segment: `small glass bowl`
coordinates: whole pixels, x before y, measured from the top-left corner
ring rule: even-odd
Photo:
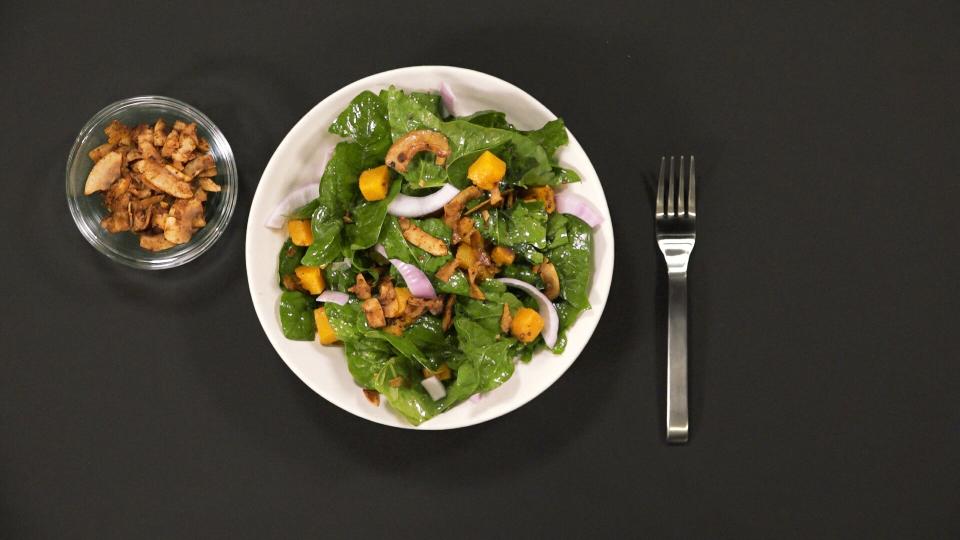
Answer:
[[[135,268],[153,270],[172,268],[192,261],[210,248],[221,237],[229,222],[237,202],[238,178],[234,155],[224,135],[208,117],[194,107],[175,99],[159,96],[138,96],[118,101],[102,109],[89,120],[80,132],[68,156],[66,170],[66,197],[73,218],[82,235],[100,252],[113,260]],[[144,123],[152,125],[159,118],[163,118],[169,127],[177,120],[197,124],[197,134],[207,139],[216,162],[219,175],[213,179],[223,187],[219,193],[210,193],[204,206],[207,224],[196,232],[189,242],[158,252],[151,252],[140,247],[138,234],[130,232],[111,233],[100,227],[101,220],[107,213],[101,192],[86,197],[83,192],[86,179],[93,165],[87,154],[90,150],[106,142],[105,127],[115,119],[131,127]]]

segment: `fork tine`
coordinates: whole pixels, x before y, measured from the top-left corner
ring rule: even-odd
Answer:
[[[696,201],[695,178],[694,156],[690,155],[688,188],[689,192],[688,196],[687,209],[688,215],[692,216],[696,216]]]
[[[656,210],[656,217],[663,217],[664,213],[664,185],[665,163],[665,155],[661,160],[661,161],[657,191]]]
[[[686,212],[686,200],[684,188],[684,163],[685,157],[681,154],[679,162],[678,187],[677,190],[678,199],[677,204],[677,215],[682,217]]]
[[[673,217],[675,214],[675,200],[676,202],[675,193],[674,170],[674,157],[671,156],[669,171],[668,196],[667,200],[666,211],[668,217]]]

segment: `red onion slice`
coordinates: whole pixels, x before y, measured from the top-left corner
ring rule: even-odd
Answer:
[[[456,97],[451,87],[445,82],[441,82],[440,89],[441,100],[444,107],[450,116],[456,116],[455,107],[456,109]]]
[[[265,226],[269,228],[278,229],[282,228],[287,220],[287,215],[298,208],[317,198],[319,194],[319,183],[312,183],[296,189],[287,195],[277,206],[265,222]]]
[[[394,258],[395,259],[388,259],[397,270],[403,278],[412,296],[423,298],[436,298],[436,292],[428,276],[416,266]],[[385,258],[389,258],[385,249],[381,244],[377,244],[373,249]]]
[[[328,302],[342,305],[346,304],[349,300],[350,296],[346,293],[335,291],[325,290],[315,300],[326,303]]]
[[[593,205],[590,201],[583,197],[567,191],[563,191],[555,195],[557,211],[561,213],[570,214],[579,218],[592,227],[595,227],[604,221],[603,216]]]
[[[521,280],[510,278],[498,278],[498,281],[502,282],[507,285],[521,289],[534,297],[538,304],[540,314],[544,321],[544,327],[542,333],[545,344],[552,349],[556,344],[559,326],[559,319],[558,314],[554,305],[541,291],[534,286]]]
[[[389,214],[399,217],[418,217],[432,213],[439,210],[459,193],[459,190],[451,184],[445,184],[442,188],[434,193],[422,197],[418,197],[402,194],[397,194],[393,201],[389,205],[387,210]]]
[[[422,380],[421,384],[434,401],[440,400],[446,396],[446,391],[442,382],[435,376],[431,376]]]

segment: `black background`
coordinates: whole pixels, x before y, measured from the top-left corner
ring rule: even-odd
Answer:
[[[0,3],[0,34],[3,266],[0,290],[0,537],[114,537],[483,536],[810,537],[957,537],[960,533],[960,423],[956,206],[960,35],[960,3],[949,2],[806,5],[764,2],[542,3],[488,1],[460,4],[310,2],[251,5],[227,2]],[[503,418],[473,428],[439,433],[402,431],[359,420],[312,393],[277,357],[259,326],[247,289],[242,248],[249,205],[266,161],[292,125],[320,99],[358,78],[391,68],[419,64],[453,64],[495,74],[525,89],[565,119],[591,157],[604,185],[614,222],[617,251],[611,301],[591,342],[570,371],[538,399]],[[227,234],[202,259],[178,269],[153,274],[121,267],[95,252],[77,232],[64,202],[63,165],[73,138],[91,114],[118,98],[154,93],[177,97],[205,111],[227,135],[237,156],[241,181],[238,208]],[[663,439],[664,269],[653,238],[650,178],[662,153],[696,153],[700,180],[699,237],[691,268],[692,439],[686,447],[667,447]]]

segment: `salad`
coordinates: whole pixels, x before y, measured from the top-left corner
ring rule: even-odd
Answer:
[[[569,141],[563,121],[557,118],[530,132],[516,129],[503,112],[488,110],[457,117],[454,92],[444,83],[438,92],[409,92],[393,87],[374,93],[366,90],[355,97],[328,129],[345,140],[328,150],[320,181],[289,192],[265,225],[288,232],[278,256],[279,314],[283,335],[292,340],[318,340],[323,346],[343,346],[350,374],[371,403],[378,406],[381,400],[415,426],[468,399],[478,399],[511,378],[518,361],[529,362],[540,348],[560,354],[566,345],[565,332],[590,305],[588,298],[593,262],[592,228],[601,222],[600,214],[588,201],[563,189],[564,184],[580,181],[576,172],[560,165],[554,154]]]

